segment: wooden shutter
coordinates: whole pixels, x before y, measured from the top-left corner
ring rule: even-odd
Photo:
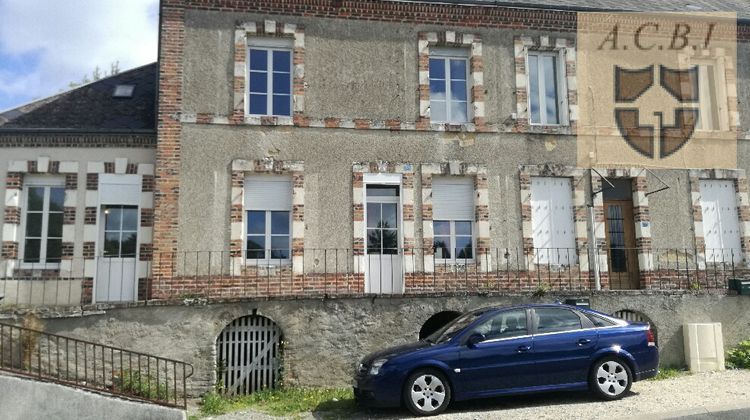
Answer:
[[[474,181],[472,177],[434,177],[432,181],[433,220],[463,220],[474,221],[475,217],[474,188]]]
[[[535,262],[542,264],[575,264],[577,260],[575,249],[575,236],[571,182],[570,178],[554,177],[532,177],[531,188],[531,214],[533,242],[535,248],[537,248]]]
[[[740,233],[735,191],[733,181],[721,180],[700,180],[702,220],[704,234],[706,262],[738,262],[741,258]]]
[[[253,175],[247,177],[245,181],[244,201],[246,210],[271,210],[290,211],[292,207],[292,184],[291,177],[287,176],[267,175]]]

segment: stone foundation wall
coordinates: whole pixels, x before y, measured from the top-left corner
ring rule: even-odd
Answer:
[[[199,299],[186,300],[184,305],[131,307],[70,314],[59,313],[44,320],[46,331],[185,361],[194,364],[195,374],[188,383],[190,393],[196,395],[209,390],[215,380],[215,340],[224,327],[236,318],[255,313],[272,319],[282,329],[284,345],[283,371],[286,384],[320,386],[346,386],[350,384],[355,364],[367,353],[388,346],[416,340],[420,329],[431,316],[442,311],[464,311],[490,305],[516,304],[526,302],[550,302],[568,297],[589,297],[593,308],[608,313],[626,309],[640,312],[652,320],[657,328],[663,367],[684,364],[682,326],[686,322],[722,322],[726,349],[750,336],[750,298],[705,292],[639,292],[583,292],[573,295],[551,293],[543,297],[534,297],[529,294],[477,296],[390,298],[367,298],[254,301],[191,306],[187,304]]]

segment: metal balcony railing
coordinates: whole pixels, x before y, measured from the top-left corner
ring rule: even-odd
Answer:
[[[599,249],[593,254],[586,248],[465,248],[452,250],[440,248],[327,249],[282,249],[266,251],[195,251],[156,253],[150,258],[118,258],[68,259],[52,264],[31,263],[18,260],[0,260],[0,296],[6,296],[0,305],[61,306],[148,301],[155,299],[224,299],[374,295],[387,296],[461,293],[465,294],[594,290],[598,281],[603,290],[630,289],[679,290],[726,289],[728,278],[750,275],[743,253],[732,249],[648,249],[626,248]]]

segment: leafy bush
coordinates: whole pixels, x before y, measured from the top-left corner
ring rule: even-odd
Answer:
[[[750,369],[750,340],[746,340],[741,342],[734,348],[727,353],[726,364],[727,367],[733,369]]]

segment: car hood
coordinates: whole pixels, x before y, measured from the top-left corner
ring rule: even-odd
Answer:
[[[388,359],[433,346],[430,342],[422,341],[416,342],[398,346],[391,347],[368,354],[363,360],[364,364],[368,365],[373,361],[377,359],[384,358]]]

